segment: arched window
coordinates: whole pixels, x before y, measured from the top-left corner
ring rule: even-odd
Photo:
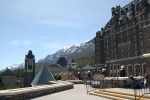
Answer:
[[[113,75],[113,67],[114,66],[110,65],[110,77],[114,76]]]
[[[135,71],[134,75],[136,76],[140,76],[139,75],[141,72],[140,68],[140,64],[135,64],[134,66],[135,70],[133,71]]]
[[[143,77],[146,72],[146,63],[143,63],[142,66],[142,76],[143,74]]]
[[[132,65],[128,65],[127,68],[127,75],[129,75],[133,74],[134,76],[134,67]]]

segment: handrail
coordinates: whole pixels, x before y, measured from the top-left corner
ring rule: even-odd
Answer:
[[[140,97],[141,99],[144,95],[149,94],[150,94],[150,85],[149,85],[146,87],[145,87],[142,85],[140,80],[137,80],[135,81],[136,83],[130,87],[134,89],[135,100],[140,100]],[[141,87],[138,87],[139,86]],[[138,91],[138,92],[137,93],[137,91]],[[140,94],[137,94],[138,93]]]
[[[101,79],[98,79],[94,80],[96,79],[86,80],[85,84],[86,84],[87,95],[90,91],[92,91],[101,87],[105,88],[104,87],[104,78],[99,78]]]
[[[118,84],[118,76],[116,76],[111,79],[112,85],[112,89],[113,87],[113,82],[116,77],[117,79],[117,86]]]

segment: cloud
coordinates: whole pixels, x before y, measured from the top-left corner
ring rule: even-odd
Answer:
[[[16,45],[20,45],[20,41],[16,40],[11,40],[13,41],[8,42],[8,44],[16,46]]]
[[[40,19],[42,20],[37,20],[33,21],[33,23],[45,25],[48,26],[46,25],[59,26],[63,27],[61,26],[66,27],[81,27],[86,25],[82,23],[77,21],[69,20],[65,19],[67,20],[63,19],[57,19],[49,20],[49,19],[47,20],[43,19],[45,20]]]
[[[18,46],[22,45],[27,46],[32,44],[32,42],[28,40],[21,41],[19,40],[11,40],[13,41],[9,41],[8,44],[14,46]]]
[[[21,42],[25,45],[29,45],[33,43],[32,42],[28,40]]]

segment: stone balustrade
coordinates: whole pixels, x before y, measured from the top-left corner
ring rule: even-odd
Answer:
[[[40,96],[49,94],[62,91],[65,90],[72,89],[73,87],[73,83],[65,82],[60,81],[60,82],[55,83],[57,84],[43,85],[30,87],[24,88],[11,89],[7,90],[1,90],[0,93],[0,100],[26,100],[32,98],[34,98]]]

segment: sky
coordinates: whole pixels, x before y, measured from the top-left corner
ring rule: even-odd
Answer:
[[[115,5],[119,5],[122,7],[131,2],[133,0],[0,0],[0,69],[3,69],[14,64],[19,64],[25,61],[25,56],[31,49],[35,57],[36,61],[47,56],[47,55],[57,51],[65,47],[69,47],[76,44],[79,44],[92,39],[96,36],[96,32],[102,28],[100,27],[104,27],[111,17],[111,8],[117,6]]]

